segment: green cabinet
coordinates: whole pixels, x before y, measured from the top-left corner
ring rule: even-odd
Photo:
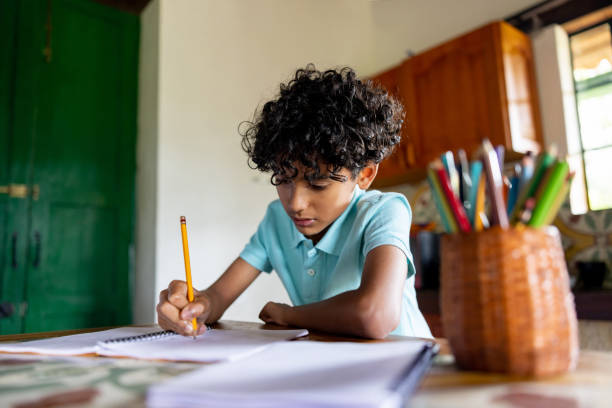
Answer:
[[[90,1],[78,0],[10,1],[0,2],[1,56],[6,63],[0,69],[0,99],[0,186],[7,186],[0,193],[0,300],[8,317],[0,318],[0,334],[103,326],[129,323],[131,319],[130,288],[132,268],[137,81],[139,18]]]

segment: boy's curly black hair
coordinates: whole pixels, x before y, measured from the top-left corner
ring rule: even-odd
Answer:
[[[306,169],[305,176],[308,180],[320,177],[319,162],[325,163],[332,179],[339,180],[343,178],[336,173],[342,168],[347,168],[354,178],[369,162],[380,163],[400,141],[400,132],[404,114],[401,103],[371,82],[358,79],[354,71],[348,67],[337,70],[318,71],[311,63],[305,68],[297,70],[293,79],[286,84],[281,84],[278,98],[266,103],[256,116],[254,122],[243,122],[241,127],[242,147],[249,156],[249,166],[264,172],[272,172],[271,183],[276,185],[284,180],[295,178],[299,172],[293,163],[300,162]]]

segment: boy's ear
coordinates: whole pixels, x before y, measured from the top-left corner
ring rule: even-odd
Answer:
[[[368,189],[374,180],[377,174],[378,168],[378,164],[374,163],[370,163],[361,170],[357,176],[357,184],[359,185],[360,189],[364,190]]]

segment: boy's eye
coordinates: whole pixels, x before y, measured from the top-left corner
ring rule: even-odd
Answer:
[[[311,188],[318,191],[323,190],[328,186],[326,185],[321,185],[313,184],[309,184],[310,188]]]
[[[293,181],[291,179],[275,178],[274,182],[278,185],[285,184],[287,184]]]

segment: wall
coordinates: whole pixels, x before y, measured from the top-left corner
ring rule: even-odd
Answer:
[[[251,119],[255,108],[277,93],[279,81],[286,80],[296,68],[313,61],[319,68],[349,65],[365,76],[387,68],[405,57],[405,49],[421,50],[475,27],[516,12],[536,2],[532,0],[497,1],[483,0],[450,1],[340,0],[179,1],[154,0],[142,16],[143,34],[158,29],[158,55],[147,49],[155,46],[149,35],[143,35],[141,68],[141,101],[150,104],[141,108],[139,181],[154,184],[139,188],[137,266],[136,282],[147,282],[137,299],[137,323],[153,321],[157,293],[171,280],[184,277],[178,221],[180,214],[187,217],[192,267],[196,287],[204,287],[212,282],[238,254],[258,224],[269,201],[275,198],[275,190],[269,185],[267,176],[258,175],[246,166],[246,156],[241,150],[237,127],[241,121]],[[255,321],[266,300],[289,301],[276,276],[262,276],[227,312],[225,318]],[[150,63],[159,67],[157,78],[142,77]],[[157,86],[157,105],[148,100],[150,91]],[[141,211],[153,209],[155,215]],[[156,146],[143,147],[150,142]]]
[[[155,260],[156,240],[157,194],[158,111],[159,105],[158,93],[159,29],[159,0],[153,0],[141,16],[139,81],[138,122],[139,132],[137,142],[136,177],[136,221],[135,244],[135,278],[133,284],[133,311],[134,321],[138,323],[145,323],[153,321],[153,299],[156,288],[155,284],[156,264]]]
[[[201,288],[210,285],[238,254],[259,223],[269,202],[275,198],[275,191],[268,181],[268,176],[259,176],[246,165],[246,155],[241,149],[237,127],[241,121],[251,119],[256,106],[277,93],[279,81],[288,79],[295,68],[312,62],[321,67],[349,64],[362,71],[371,71],[369,13],[368,2],[334,1],[326,6],[327,13],[319,12],[326,2],[232,1],[160,1],[159,70],[159,115],[156,268],[155,291],[161,290],[173,279],[184,277],[178,219],[181,214],[187,216],[194,284]],[[255,321],[266,300],[290,302],[276,276],[263,275],[228,311],[227,318]]]
[[[464,0],[460,1],[438,0],[380,0],[371,2],[373,25],[373,35],[376,43],[371,53],[380,69],[397,64],[407,56],[407,51],[418,53],[434,46],[448,39],[452,38],[495,20],[501,20],[540,2],[532,0]]]

